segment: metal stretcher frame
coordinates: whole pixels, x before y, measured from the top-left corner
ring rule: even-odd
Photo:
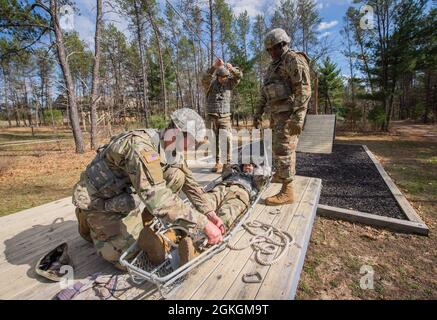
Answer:
[[[169,264],[168,259],[160,265],[151,270],[144,270],[135,265],[138,260],[144,254],[141,250],[130,262],[125,258],[132,253],[138,251],[136,242],[129,247],[127,251],[123,253],[119,260],[121,264],[125,266],[131,276],[133,282],[140,284],[146,281],[155,284],[163,296],[162,289],[168,287],[184,276],[198,266],[219,252],[225,249],[229,241],[235,233],[239,231],[241,226],[242,226],[251,214],[254,208],[259,201],[264,191],[269,187],[272,177],[270,176],[265,184],[251,203],[244,214],[240,216],[239,220],[224,238],[223,242],[210,247],[192,260],[168,274],[163,276],[159,276],[158,271],[164,266]],[[210,185],[213,185],[212,189],[217,183],[221,181],[221,177],[219,177],[206,186],[204,189],[208,190]]]

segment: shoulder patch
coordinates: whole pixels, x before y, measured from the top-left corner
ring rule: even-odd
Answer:
[[[144,151],[141,151],[143,157],[147,163],[151,163],[156,161],[160,161],[160,156],[157,152],[153,151],[148,151],[142,150]]]

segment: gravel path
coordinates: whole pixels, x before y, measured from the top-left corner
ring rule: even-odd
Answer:
[[[322,179],[322,190],[320,200],[321,204],[375,214],[395,218],[407,220],[372,161],[361,146],[334,144],[332,154],[321,154],[297,153],[297,163],[296,170],[298,175],[310,177],[317,177]]]

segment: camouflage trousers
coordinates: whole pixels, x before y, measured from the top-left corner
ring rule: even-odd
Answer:
[[[120,257],[137,239],[143,227],[140,209],[138,208],[126,214],[88,210],[87,211],[77,208],[76,213],[79,224],[79,232],[86,240],[91,239],[98,255],[119,269],[126,270],[119,262]]]
[[[293,181],[295,176],[296,156],[296,150],[298,142],[298,135],[291,135],[289,127],[286,125],[286,121],[290,118],[291,112],[279,112],[277,113],[271,113],[270,126],[272,130],[272,144],[273,160],[275,168],[275,177],[284,183]]]
[[[215,147],[216,163],[222,162],[222,150],[220,141],[219,136],[220,138],[220,131],[224,133],[221,135],[226,134],[226,142],[227,150],[226,159],[227,163],[231,163],[232,148],[231,131],[232,127],[231,120],[231,115],[229,114],[224,115],[216,114],[207,114],[206,124],[207,128],[212,130],[214,134],[215,138]]]
[[[227,230],[231,228],[233,224],[240,214],[250,205],[250,201],[249,194],[245,189],[238,185],[231,185],[219,184],[207,193],[208,199],[217,215],[221,218]]]
[[[110,199],[101,199],[92,196],[93,192],[93,186],[87,183],[87,179],[81,179],[74,189],[73,198],[74,204],[77,206],[76,211],[79,233],[84,239],[93,243],[95,247],[97,254],[118,268],[124,270],[125,268],[119,264],[119,259],[123,252],[127,250],[137,239],[143,227],[140,209],[139,208],[140,198],[135,194],[123,193]],[[185,175],[181,169],[171,167],[164,171],[164,178],[166,179],[167,185],[174,193],[178,193],[181,189],[185,180]]]

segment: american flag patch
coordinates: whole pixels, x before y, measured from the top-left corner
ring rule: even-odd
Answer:
[[[158,153],[156,152],[150,151],[148,152],[144,151],[143,154],[145,159],[148,163],[153,162],[161,159]]]

